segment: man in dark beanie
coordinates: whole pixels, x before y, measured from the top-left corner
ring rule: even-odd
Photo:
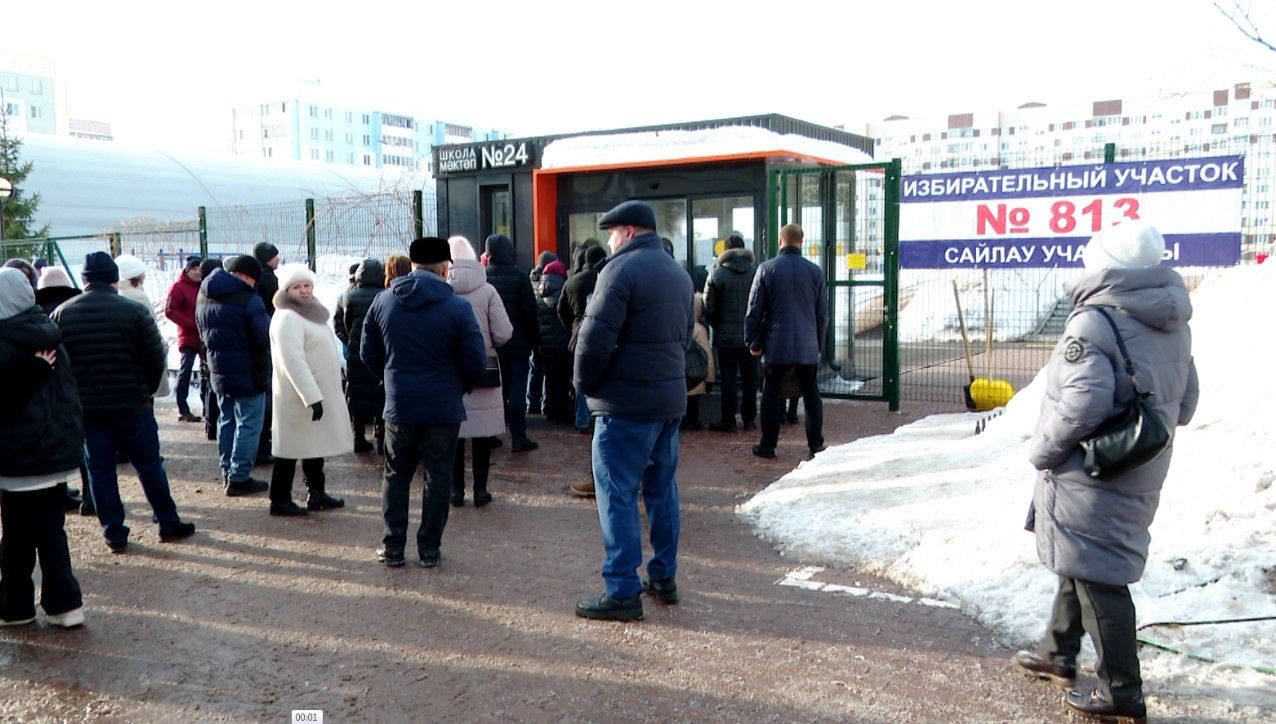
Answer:
[[[536,449],[539,445],[527,437],[526,404],[529,369],[529,356],[539,345],[539,322],[536,299],[528,273],[515,266],[515,250],[513,242],[504,234],[493,234],[486,239],[486,252],[489,258],[487,269],[487,280],[497,290],[513,328],[512,337],[496,350],[503,384],[502,390],[506,411],[506,419],[512,439],[511,451],[524,452]]]
[[[196,303],[201,281],[201,257],[189,256],[178,278],[171,286],[166,299],[165,316],[178,327],[178,347],[181,358],[175,394],[180,422],[201,422],[202,418],[191,413],[188,399],[195,358],[203,356],[195,315]]]
[[[125,510],[120,498],[116,468],[118,451],[125,453],[136,471],[159,526],[160,541],[170,542],[192,536],[195,526],[180,519],[170,489],[161,454],[152,396],[166,370],[164,347],[154,320],[147,309],[118,294],[119,271],[113,259],[105,251],[87,254],[82,271],[85,291],[57,308],[51,316],[62,331],[72,373],[76,380],[84,415],[84,447],[92,496],[108,547],[117,554],[126,551],[130,529],[125,524]]]
[[[579,600],[576,615],[592,619],[633,621],[644,617],[640,594],[645,591],[663,605],[679,601],[675,579],[680,528],[679,498],[675,474],[679,455],[679,426],[688,402],[684,358],[694,330],[692,280],[666,250],[655,232],[655,214],[648,204],[634,200],[615,207],[600,220],[600,228],[610,232],[611,257],[598,265],[597,284],[576,338],[574,373],[575,386],[586,394],[588,407],[595,419],[592,455],[598,512],[605,553],[602,573],[606,589],[602,596]],[[637,571],[643,561],[642,530],[638,504],[640,494],[646,507],[653,555],[647,566],[648,581],[641,582]]]
[[[469,302],[456,295],[446,280],[451,258],[448,242],[436,236],[414,240],[409,251],[414,271],[393,281],[389,290],[376,296],[363,322],[359,351],[363,363],[385,383],[385,474],[382,492],[384,524],[383,545],[375,552],[379,561],[390,567],[404,566],[411,480],[423,461],[427,478],[422,521],[416,535],[421,567],[430,568],[439,565],[441,540],[448,515],[454,457],[461,423],[466,419],[463,395],[472,390],[487,363],[484,339]]]
[[[262,299],[269,315],[273,316],[274,310],[273,298],[278,289],[278,281],[274,270],[280,265],[281,259],[277,247],[267,242],[260,242],[253,247],[253,256],[260,266],[261,271],[256,287],[256,292]]]
[[[217,394],[219,407],[218,444],[221,471],[227,496],[234,496],[265,492],[269,483],[251,476],[259,445],[270,388],[269,316],[254,287],[263,273],[260,264],[252,256],[237,256],[226,262],[225,269],[215,271],[203,281],[196,311],[197,324],[205,346],[213,391]]]

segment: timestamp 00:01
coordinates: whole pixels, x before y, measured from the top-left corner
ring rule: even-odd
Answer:
[[[323,710],[292,710],[290,720],[293,724],[323,724],[324,718],[324,714]]]

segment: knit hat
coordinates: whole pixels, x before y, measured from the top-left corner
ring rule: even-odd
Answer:
[[[1127,221],[1102,231],[1094,236],[1084,248],[1083,263],[1086,270],[1149,268],[1160,265],[1165,246],[1164,238],[1156,228],[1142,221]]]
[[[28,280],[33,290],[36,288],[38,282],[39,274],[30,263],[23,259],[14,258],[4,262],[3,266],[7,268],[13,268],[21,271]]]
[[[69,288],[74,287],[70,276],[63,268],[56,266],[46,266],[42,271],[38,284],[38,288],[41,289],[52,287],[62,287]]]
[[[543,275],[557,275],[565,278],[567,275],[567,271],[565,265],[560,261],[556,259],[546,264],[543,269]]]
[[[260,242],[253,247],[253,257],[263,266],[280,254],[276,246],[267,242]]]
[[[191,255],[186,258],[183,272],[188,271],[193,267],[201,266],[203,261],[199,255]]]
[[[283,265],[276,270],[280,291],[286,291],[295,284],[301,282],[310,282],[313,286],[316,281],[316,276],[304,263],[291,263]]]
[[[34,306],[35,302],[34,292],[26,276],[21,270],[11,267],[0,268],[0,319],[7,319]]]
[[[232,273],[239,273],[247,275],[255,281],[260,279],[262,272],[262,265],[252,256],[244,255],[240,255],[230,259],[225,265],[225,269]]]
[[[627,201],[618,205],[608,212],[599,222],[599,228],[605,230],[609,229],[614,226],[626,225],[655,230],[656,222],[654,211],[647,203],[640,201]]]
[[[146,266],[138,257],[127,254],[123,254],[115,258],[115,262],[119,273],[119,278],[125,280],[134,279],[145,274],[147,270]]]
[[[86,255],[81,275],[86,284],[99,283],[114,283],[119,281],[119,268],[108,252],[98,251]]]
[[[438,237],[430,236],[416,239],[411,244],[409,250],[409,257],[414,264],[424,265],[435,264],[446,261],[451,261],[450,248],[448,242]]]
[[[477,256],[472,243],[464,236],[457,235],[449,238],[448,243],[452,260],[456,261],[465,260],[476,260]]]

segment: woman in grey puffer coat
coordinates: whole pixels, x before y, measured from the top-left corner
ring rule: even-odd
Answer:
[[[1064,702],[1084,714],[1138,718],[1146,716],[1137,652],[1135,613],[1127,585],[1142,577],[1150,540],[1149,532],[1172,457],[1172,447],[1148,463],[1119,475],[1096,480],[1085,472],[1079,442],[1132,403],[1135,393],[1112,329],[1096,307],[1102,307],[1111,315],[1129,352],[1140,387],[1153,395],[1156,410],[1168,430],[1190,421],[1196,406],[1199,386],[1191,353],[1191,304],[1182,277],[1171,268],[1159,266],[1165,241],[1156,228],[1133,220],[1100,232],[1085,246],[1085,272],[1070,293],[1074,308],[1048,365],[1045,396],[1029,453],[1030,462],[1040,471],[1033,496],[1034,528],[1039,559],[1061,578],[1046,636],[1034,652],[1018,651],[1014,663],[1031,674],[1071,687],[1082,634],[1088,632],[1095,646],[1100,687],[1089,693],[1069,691]]]

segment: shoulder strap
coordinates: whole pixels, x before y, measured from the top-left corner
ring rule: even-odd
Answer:
[[[1100,313],[1104,318],[1114,333],[1119,350],[1123,358],[1124,367],[1127,374],[1130,378],[1134,387],[1136,393],[1140,395],[1144,394],[1139,385],[1136,378],[1133,364],[1120,332],[1117,326],[1108,311],[1102,307],[1096,306],[1092,306],[1091,308]]]

